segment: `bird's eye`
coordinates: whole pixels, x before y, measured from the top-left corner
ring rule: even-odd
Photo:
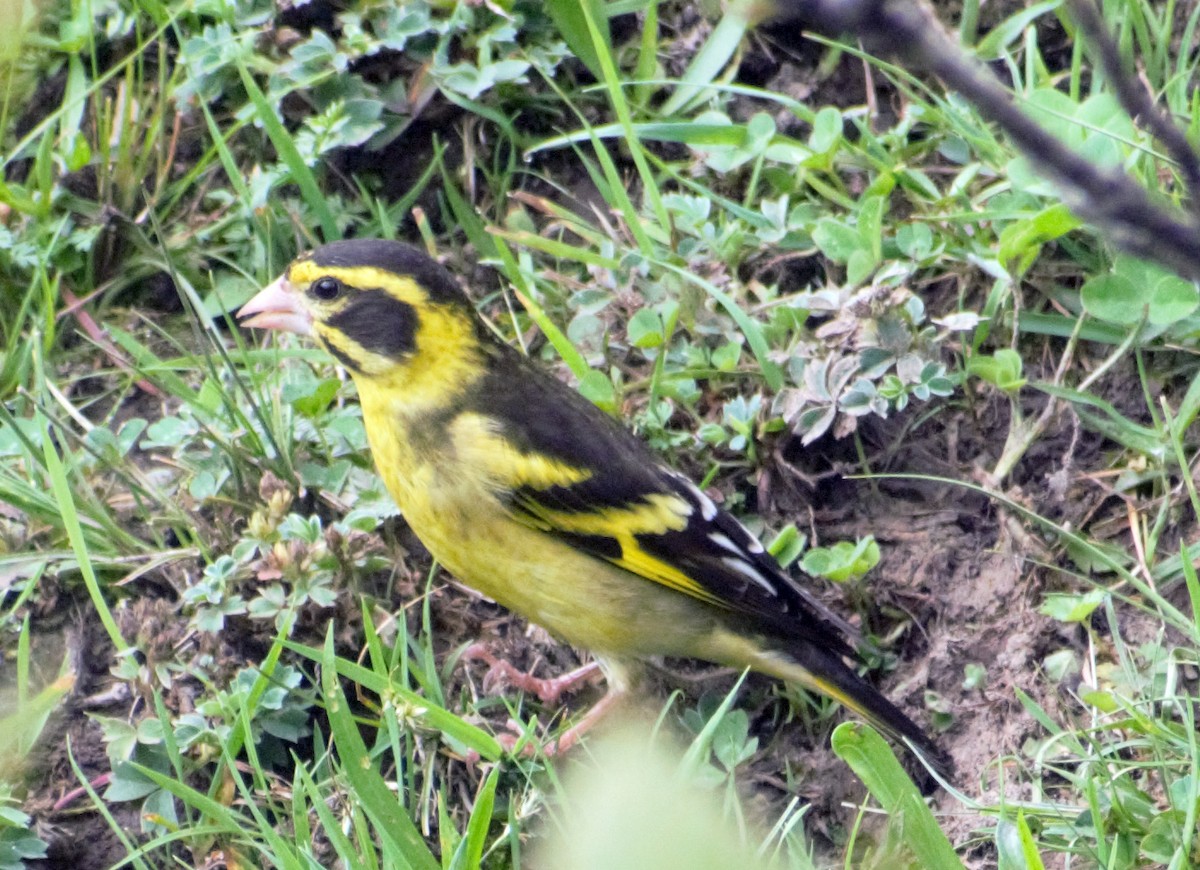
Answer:
[[[328,276],[317,279],[311,286],[311,292],[314,297],[322,301],[331,301],[337,298],[342,293],[343,285],[338,279]]]

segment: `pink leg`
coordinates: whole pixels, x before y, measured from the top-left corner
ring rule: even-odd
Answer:
[[[484,688],[490,691],[499,683],[506,683],[524,691],[536,695],[544,704],[556,704],[564,693],[571,691],[592,680],[599,671],[599,665],[593,661],[558,677],[541,679],[521,671],[508,662],[496,657],[481,643],[474,643],[461,654],[463,659],[481,660],[489,665],[489,670],[484,679]]]
[[[520,755],[527,758],[539,754],[549,757],[555,757],[566,753],[576,744],[585,733],[598,724],[619,701],[626,694],[620,690],[610,690],[598,701],[573,725],[556,738],[539,746],[532,740],[522,747]],[[515,750],[521,737],[514,729],[508,733],[497,735],[497,739],[506,752],[511,753]]]
[[[543,747],[544,755],[552,756],[568,752],[585,733],[597,724],[619,701],[623,696],[625,692],[611,689],[598,701],[573,725],[564,732],[553,742]]]
[[[55,802],[52,808],[54,812],[60,812],[66,809],[78,799],[88,792],[84,787],[80,786],[70,791],[65,794]],[[112,773],[103,773],[89,782],[93,789],[98,789],[108,785],[111,781]]]
[[[477,643],[465,648],[462,658],[481,660],[490,666],[483,682],[486,689],[501,681],[535,695],[545,704],[555,704],[563,694],[593,680],[602,670],[595,660],[557,678],[540,679],[517,669],[510,663],[494,656],[484,644]],[[531,741],[522,747],[520,755],[527,758],[536,755],[554,756],[565,753],[575,745],[583,735],[601,721],[625,694],[628,687],[628,673],[622,668],[617,668],[609,676],[609,689],[602,698],[590,707],[575,724],[565,730],[556,738],[539,747],[536,741]],[[506,752],[512,753],[523,736],[515,723],[510,723],[509,733],[497,735],[497,739]],[[616,667],[613,662],[609,662],[610,667]],[[467,758],[471,762],[478,758]]]

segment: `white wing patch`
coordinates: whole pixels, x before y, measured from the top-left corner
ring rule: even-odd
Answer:
[[[709,532],[708,538],[722,548],[738,556],[742,555],[743,549],[736,544],[727,536],[719,532]]]
[[[774,597],[778,596],[778,589],[753,566],[740,557],[726,556],[721,559],[722,563],[732,570],[750,579]]]
[[[678,473],[668,469],[670,475],[682,483],[700,507],[702,516],[705,521],[712,521],[718,515],[718,509],[714,502],[706,495],[690,480]]]
[[[720,557],[720,562],[728,569],[743,577],[747,578],[774,598],[778,598],[780,593],[778,585],[781,578],[771,578],[756,565],[754,557],[765,553],[762,543],[740,523],[727,515],[717,523],[722,530],[710,527],[705,534],[710,542],[731,555]],[[701,489],[685,476],[670,469],[664,469],[685,491],[698,508],[704,523],[709,524],[718,519],[720,512],[716,504]]]

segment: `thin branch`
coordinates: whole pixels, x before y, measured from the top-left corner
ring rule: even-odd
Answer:
[[[812,28],[830,35],[854,34],[872,52],[930,72],[977,107],[981,114],[995,122],[1037,169],[1060,186],[1065,202],[1080,216],[1097,226],[1114,245],[1133,255],[1154,261],[1189,279],[1200,279],[1200,217],[1160,206],[1143,187],[1119,170],[1099,167],[1081,157],[1025,114],[991,72],[953,40],[925,4],[911,0],[778,0],[771,20],[775,24],[792,24]]]
[[[1122,61],[1118,47],[1093,0],[1070,0],[1069,6],[1075,19],[1125,110],[1134,121],[1141,124],[1162,143],[1183,174],[1193,211],[1200,209],[1200,157],[1191,146],[1183,132],[1168,114],[1154,100],[1150,91]]]

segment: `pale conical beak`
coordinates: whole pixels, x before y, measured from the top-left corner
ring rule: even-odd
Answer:
[[[305,309],[299,293],[287,280],[286,276],[282,276],[274,282],[264,288],[237,312],[237,318],[250,318],[241,321],[241,325],[269,329],[277,329],[304,335],[311,334],[313,320],[311,314]]]

